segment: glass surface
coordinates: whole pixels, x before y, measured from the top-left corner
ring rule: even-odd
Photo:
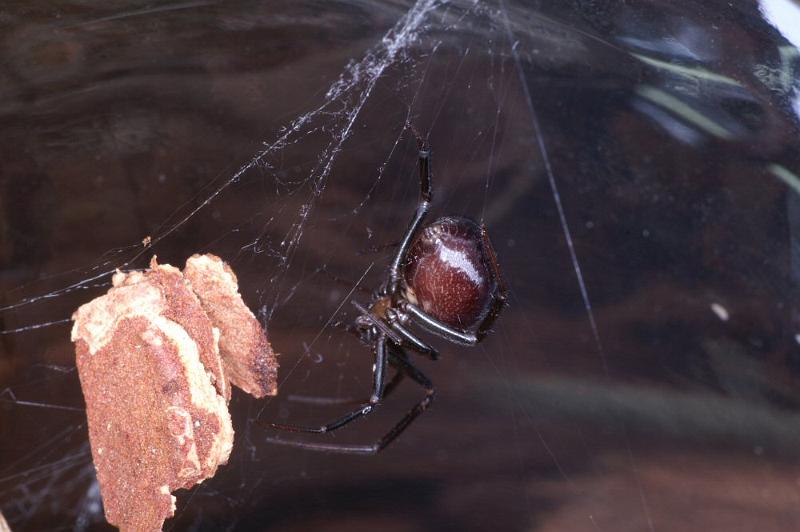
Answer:
[[[233,265],[244,299],[264,324],[281,361],[279,396],[263,401],[235,391],[231,406],[236,436],[232,457],[213,479],[178,495],[178,511],[166,530],[653,530],[800,530],[800,216],[799,11],[797,2],[480,2],[396,1],[183,3],[58,1],[8,2],[0,10],[0,509],[13,530],[105,530],[70,331],[73,310],[108,290],[113,271],[145,268],[154,253],[161,262],[180,266],[191,253],[213,252]],[[379,285],[418,202],[417,149],[411,126],[429,139],[432,148],[433,200],[430,218],[463,214],[486,224],[508,287],[509,301],[489,336],[471,349],[420,332],[442,355],[438,362],[411,355],[436,386],[436,404],[377,456],[346,456],[286,447],[264,441],[267,436],[319,442],[374,443],[424,394],[408,380],[375,413],[332,434],[299,436],[263,427],[270,422],[318,424],[338,416],[371,392],[373,353],[345,329]]]

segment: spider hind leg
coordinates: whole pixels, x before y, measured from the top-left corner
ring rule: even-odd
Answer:
[[[429,408],[435,398],[435,389],[428,377],[412,364],[402,349],[391,345],[387,345],[388,359],[391,364],[396,367],[398,372],[384,390],[384,397],[388,396],[406,375],[425,390],[425,396],[416,404],[382,437],[376,443],[363,445],[355,444],[322,443],[294,440],[286,440],[275,437],[267,437],[265,441],[272,443],[309,450],[348,454],[370,455],[376,454],[385,448],[399,436],[423,413]],[[355,411],[328,425],[335,425],[334,430],[368,413],[359,413]],[[318,430],[294,430],[287,428],[285,429],[296,432],[322,432]],[[272,425],[276,428],[283,428],[287,426]]]
[[[359,418],[371,413],[380,402],[383,396],[385,380],[385,373],[387,361],[387,353],[386,349],[387,343],[385,334],[381,333],[376,341],[375,356],[375,363],[373,369],[373,391],[368,400],[355,409],[340,417],[323,425],[314,427],[275,423],[269,424],[274,428],[290,432],[298,432],[322,434],[333,431]]]

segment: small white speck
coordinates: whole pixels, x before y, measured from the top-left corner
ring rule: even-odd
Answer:
[[[719,303],[712,303],[710,306],[711,310],[715,313],[720,320],[724,321],[728,321],[730,316],[728,310]]]

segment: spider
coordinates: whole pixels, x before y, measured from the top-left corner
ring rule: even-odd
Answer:
[[[406,350],[411,350],[435,360],[439,353],[413,333],[406,325],[413,323],[446,340],[472,347],[485,337],[505,304],[506,289],[485,227],[466,217],[443,217],[423,227],[432,199],[430,160],[431,153],[427,142],[417,135],[420,198],[416,211],[403,237],[383,283],[374,293],[368,307],[352,301],[359,314],[350,328],[364,344],[372,347],[374,357],[372,394],[358,408],[324,425],[313,427],[272,423],[271,427],[286,431],[321,434],[331,432],[373,412],[396,387],[404,377],[409,377],[425,390],[426,395],[375,444],[355,445],[300,441],[269,437],[268,441],[312,450],[359,454],[375,454],[387,447],[432,403],[435,393],[434,385],[411,361]],[[396,368],[396,375],[386,384],[387,363]]]

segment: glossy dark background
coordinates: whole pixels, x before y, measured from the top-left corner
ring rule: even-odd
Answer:
[[[166,527],[175,530],[793,530],[800,529],[800,328],[797,305],[800,251],[798,52],[754,2],[347,2],[13,2],[0,5],[0,418],[0,509],[14,530],[104,530],[69,331],[71,311],[107,289],[114,268],[144,268],[152,255],[178,266],[194,252],[214,252],[233,264],[245,299],[264,322],[282,361],[280,397],[261,402],[237,393],[232,402],[237,441],[229,464],[201,487],[179,493],[178,514]],[[354,318],[349,291],[376,287],[416,203],[416,149],[405,123],[429,136],[433,149],[434,215],[470,215],[488,226],[510,289],[510,303],[490,337],[473,350],[431,339],[444,354],[440,362],[419,361],[440,392],[434,407],[385,452],[373,458],[329,455],[269,445],[254,420],[317,423],[337,415],[346,405],[312,405],[305,397],[360,398],[369,394],[371,354],[336,324]],[[421,391],[408,384],[378,413],[324,440],[371,443],[416,401]],[[787,0],[779,22],[790,27],[798,5]]]

